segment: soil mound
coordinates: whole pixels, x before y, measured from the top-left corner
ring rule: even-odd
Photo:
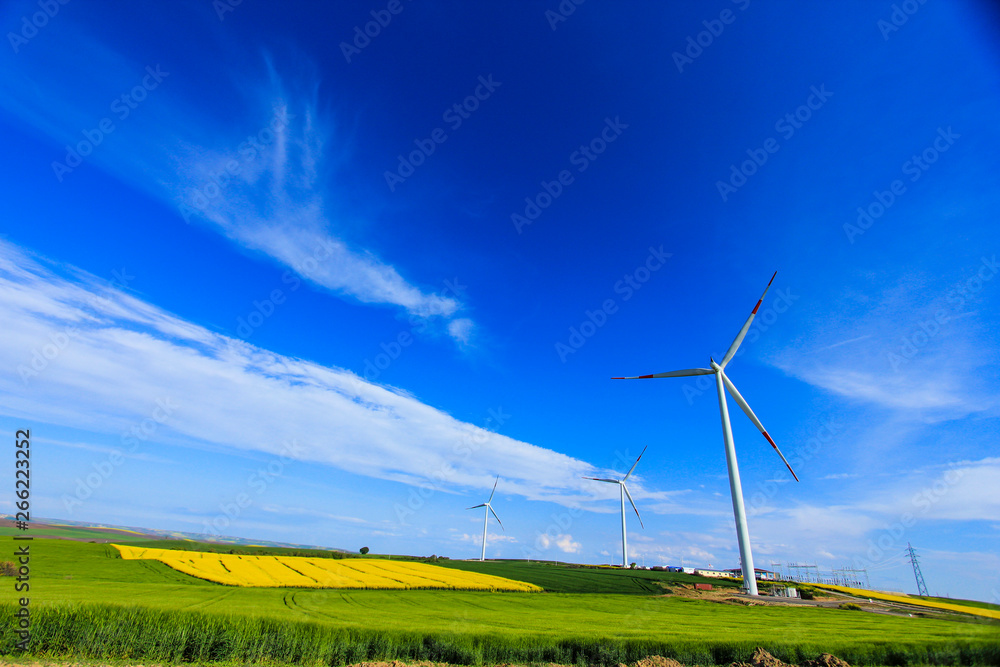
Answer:
[[[759,646],[755,651],[749,663],[732,663],[732,667],[795,667],[784,662],[775,657]],[[849,663],[831,654],[825,653],[819,656],[816,660],[809,660],[802,663],[803,667],[852,667]]]
[[[806,661],[803,663],[803,667],[851,667],[847,662],[837,657],[827,653],[825,653],[820,655],[818,659]]]
[[[636,667],[684,667],[681,663],[671,658],[662,657],[658,655],[654,655],[641,660],[636,663]]]
[[[780,660],[772,655],[759,646],[755,651],[749,663],[732,663],[732,667],[793,667],[790,665]]]

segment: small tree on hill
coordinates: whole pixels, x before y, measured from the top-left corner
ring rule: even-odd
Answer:
[[[360,554],[365,555],[369,553],[369,549],[367,546],[360,548]]]

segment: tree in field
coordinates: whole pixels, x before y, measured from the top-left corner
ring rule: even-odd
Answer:
[[[359,550],[360,554],[365,555],[369,553],[369,549],[366,545],[365,547],[363,547]]]

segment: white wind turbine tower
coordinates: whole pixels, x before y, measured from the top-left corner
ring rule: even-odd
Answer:
[[[639,379],[693,376],[715,374],[719,402],[732,500],[734,510],[744,583],[749,594],[758,595],[754,566],[749,537],[740,479],[725,392],[729,392],[733,398],[771,445],[787,466],[793,477],[797,481],[799,480],[785,458],[750,407],[724,372],[726,365],[732,360],[744,338],[776,274],[776,271],[763,294],[720,363],[710,359],[710,368],[700,368],[674,371],[641,376],[618,378],[611,379]]]
[[[489,499],[485,503],[468,508],[466,509],[475,509],[480,507],[484,507],[484,518],[483,541],[481,561],[485,561],[485,555],[487,535],[487,526],[489,515],[491,512],[503,529],[502,523],[492,507],[491,502],[494,495],[499,478],[498,475]]]
[[[628,568],[626,525],[626,517],[624,501],[627,495],[641,525],[644,529],[640,516],[633,500],[627,488],[626,481],[633,472],[646,449],[645,447],[625,476],[621,480],[616,479],[585,477],[583,478],[601,482],[608,483],[618,484],[620,488],[623,555],[622,568]]]

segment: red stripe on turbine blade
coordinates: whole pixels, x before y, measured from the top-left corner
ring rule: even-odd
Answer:
[[[763,295],[757,303],[752,312],[752,316],[756,314],[763,300]],[[775,271],[766,288],[765,289],[765,294],[769,289],[775,278],[777,272]]]
[[[780,451],[777,447],[773,440],[766,431],[762,431],[762,433],[771,445],[780,456]],[[786,466],[789,470],[796,482],[800,481],[794,471],[789,464],[785,461]],[[784,459],[783,455],[782,457],[783,461]]]
[[[654,375],[650,374],[649,375],[637,376],[637,379],[647,379],[654,378]]]

